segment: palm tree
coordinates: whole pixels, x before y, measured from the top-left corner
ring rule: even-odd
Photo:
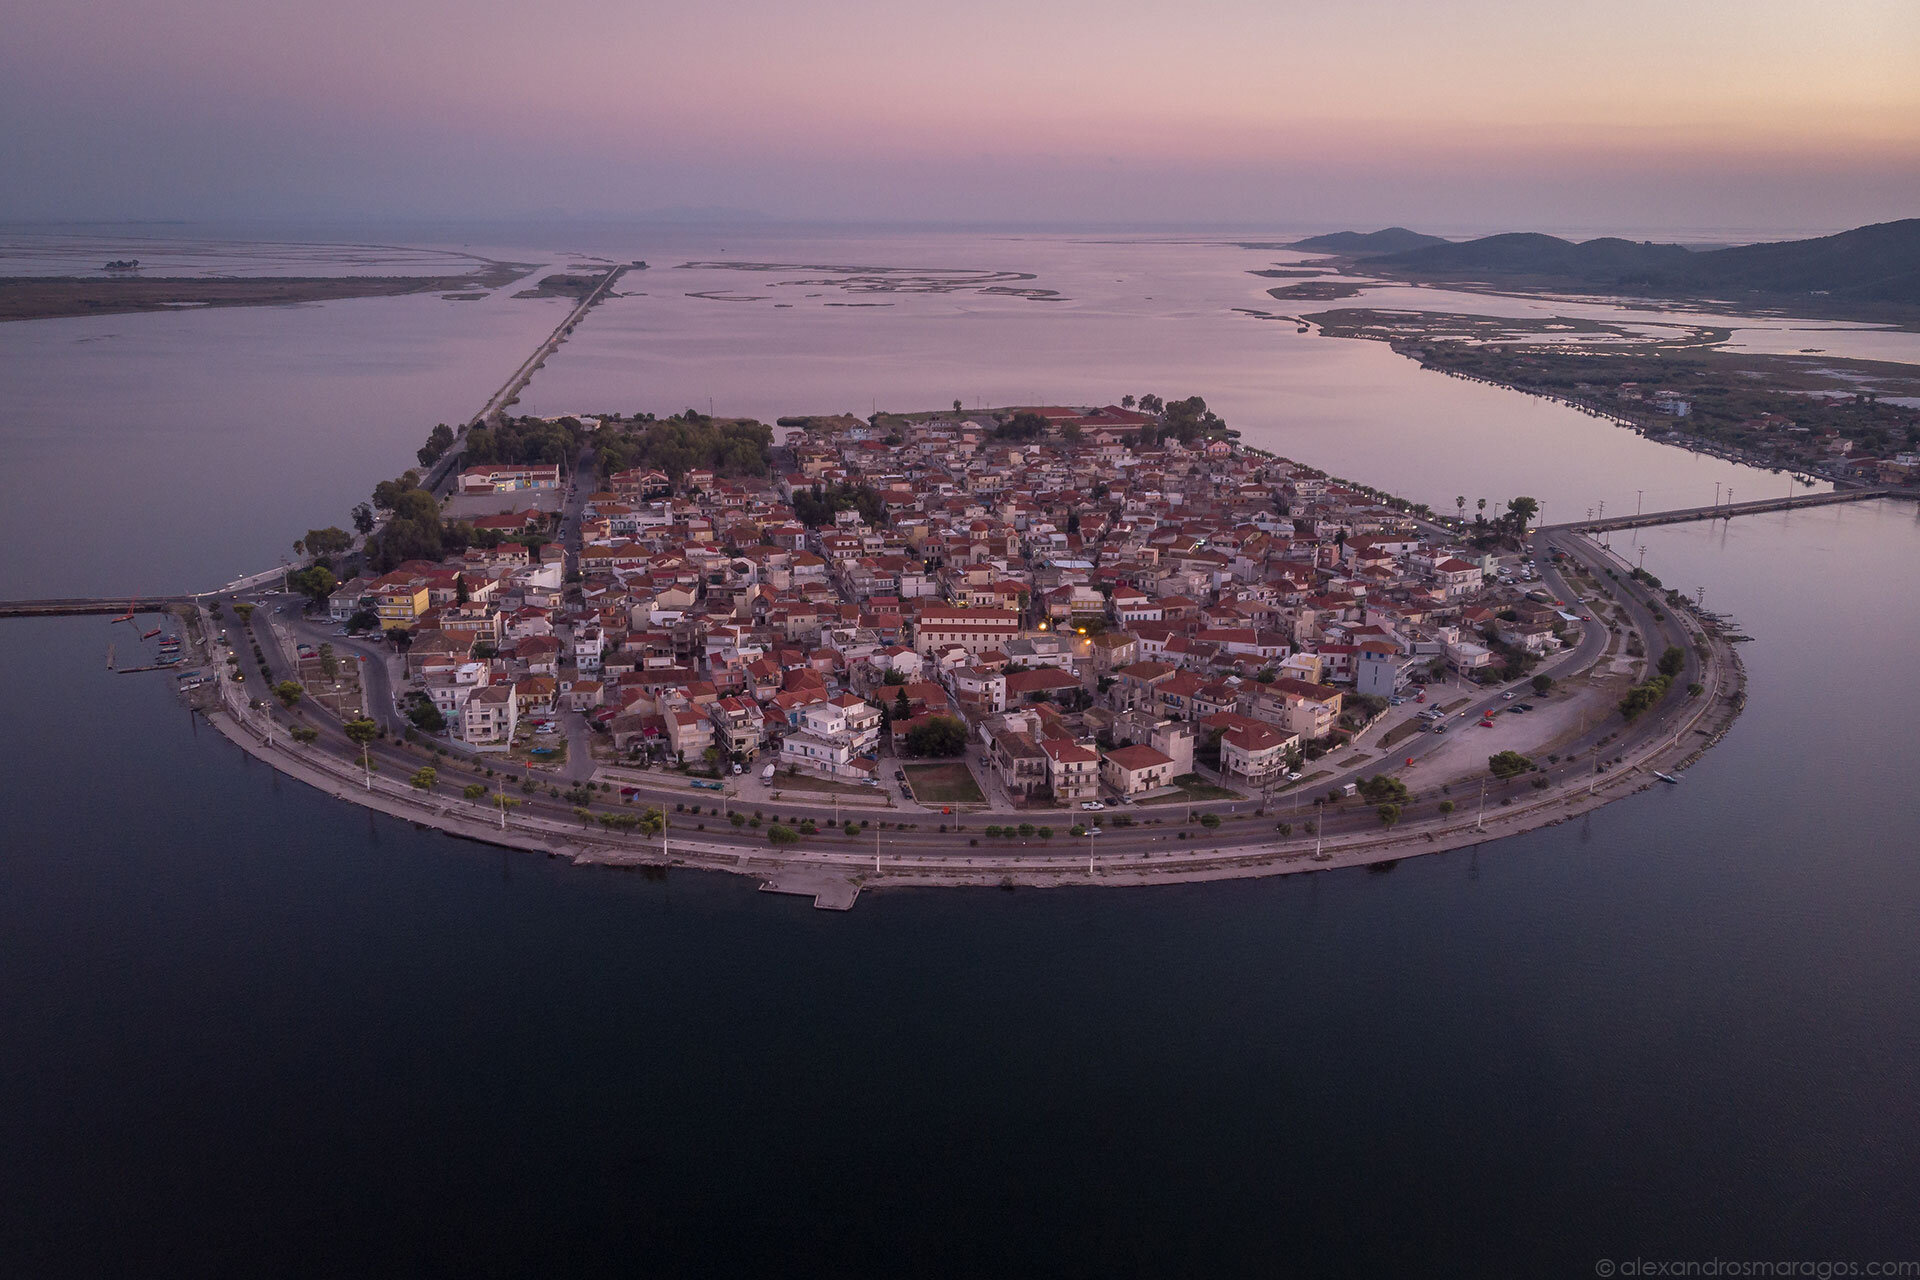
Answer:
[[[1464,522],[1464,510],[1467,500],[1464,495],[1456,496],[1456,504],[1460,519]]]

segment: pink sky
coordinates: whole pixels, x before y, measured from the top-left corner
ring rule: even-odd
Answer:
[[[292,4],[270,0],[107,1],[86,6],[40,5],[14,15],[1,47],[0,216],[115,216],[632,213],[662,206],[725,205],[805,218],[1276,222],[1413,222],[1439,226],[1837,226],[1920,213],[1920,5],[1900,0],[1671,0],[1295,4],[1233,0],[1056,2],[616,3],[592,0]]]

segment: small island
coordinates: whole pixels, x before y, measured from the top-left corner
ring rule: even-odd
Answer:
[[[1265,875],[1395,861],[1550,824],[1665,779],[1718,738],[1739,712],[1744,678],[1727,625],[1569,528],[1534,529],[1532,499],[1461,499],[1442,513],[1245,445],[1202,398],[1143,394],[1110,404],[787,416],[780,428],[696,412],[495,417],[430,433],[416,471],[380,483],[342,526],[308,531],[295,570],[181,604],[193,658],[188,697],[240,746],[333,795],[456,834],[593,864],[724,869],[838,908],[873,887],[1115,885]]]

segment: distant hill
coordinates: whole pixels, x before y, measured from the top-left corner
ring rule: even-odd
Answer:
[[[1905,219],[1813,239],[1696,251],[1677,245],[1604,238],[1577,243],[1537,233],[1507,233],[1459,243],[1432,244],[1369,259],[1366,272],[1426,280],[1473,280],[1572,290],[1686,295],[1812,295],[1840,302],[1920,304],[1920,219]]]
[[[1427,235],[1396,226],[1370,233],[1345,231],[1313,237],[1293,243],[1291,249],[1330,253],[1356,257],[1399,253],[1427,246],[1446,245],[1447,241],[1440,237]]]

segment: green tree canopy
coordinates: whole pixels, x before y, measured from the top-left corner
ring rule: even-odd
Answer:
[[[453,429],[443,422],[435,426],[430,433],[425,444],[417,452],[417,459],[423,467],[430,467],[441,458],[454,443],[455,433]]]
[[[943,715],[929,717],[913,727],[906,736],[907,749],[911,755],[929,757],[952,757],[964,754],[967,738],[966,725],[956,717]]]
[[[353,539],[351,535],[337,527],[330,526],[325,528],[309,530],[303,540],[308,554],[317,556],[339,554],[350,549]]]
[[[1489,757],[1488,765],[1491,773],[1497,780],[1506,781],[1530,771],[1533,767],[1533,762],[1527,757],[1510,749]]]
[[[997,439],[1020,441],[1036,440],[1047,431],[1047,420],[1031,410],[1023,410],[1014,414],[1008,421],[997,426],[992,434]]]
[[[603,425],[593,439],[602,476],[640,466],[663,470],[676,485],[694,468],[710,469],[718,476],[765,476],[771,467],[772,428],[754,420],[719,420],[690,411],[664,420]]]
[[[308,568],[289,572],[286,579],[287,587],[305,596],[311,601],[317,603],[329,597],[338,585],[338,580],[332,571],[324,566],[316,565]]]

